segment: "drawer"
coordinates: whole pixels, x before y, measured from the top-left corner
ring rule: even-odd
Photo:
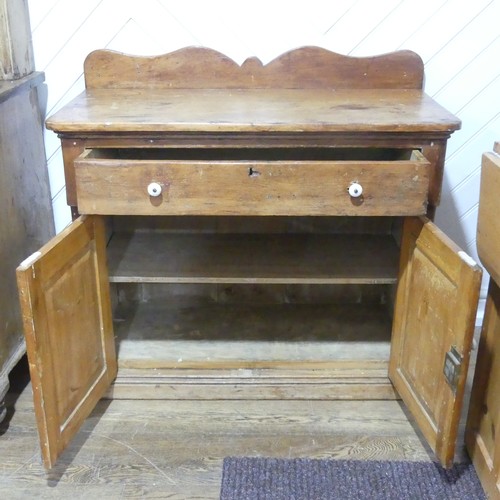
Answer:
[[[381,154],[378,150],[371,156],[370,151],[337,151],[333,148],[321,150],[280,150],[256,151],[224,150],[172,151],[168,149],[150,150],[124,150],[102,149],[86,150],[75,162],[77,198],[79,213],[119,215],[133,214],[144,215],[356,215],[368,216],[419,215],[426,212],[429,183],[429,164],[421,152]]]

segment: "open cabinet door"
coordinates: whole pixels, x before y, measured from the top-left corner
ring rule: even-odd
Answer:
[[[60,454],[105,392],[116,375],[116,362],[105,251],[106,244],[104,224],[102,217],[81,217],[18,267],[17,275],[33,392],[35,411],[44,464],[46,468],[51,468]]]
[[[473,334],[482,272],[480,267],[431,222],[424,218],[408,217],[405,221],[403,233],[399,279],[394,316],[389,373],[390,378],[443,467],[452,466]]]

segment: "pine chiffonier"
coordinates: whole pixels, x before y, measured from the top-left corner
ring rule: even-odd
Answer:
[[[43,461],[50,468],[101,397],[234,399],[305,398],[402,398],[441,463],[452,464],[481,278],[481,269],[431,222],[439,201],[447,140],[461,122],[423,93],[423,63],[415,53],[403,51],[376,57],[351,58],[311,46],[290,51],[265,65],[253,57],[240,65],[221,54],[205,48],[188,48],[158,57],[135,57],[107,51],[92,52],[84,63],[86,91],[47,120],[47,126],[61,137],[68,199],[75,221],[20,265],[17,271]]]

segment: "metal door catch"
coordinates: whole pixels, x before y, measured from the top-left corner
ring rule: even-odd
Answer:
[[[459,376],[460,376],[463,357],[458,351],[455,346],[451,346],[451,348],[446,354],[444,363],[443,372],[448,383],[452,389],[454,394],[456,394]]]

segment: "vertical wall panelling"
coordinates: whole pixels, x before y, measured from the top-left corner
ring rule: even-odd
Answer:
[[[426,66],[426,91],[463,120],[463,129],[453,135],[449,145],[441,205],[437,214],[437,223],[471,254],[477,258],[475,237],[481,153],[490,149],[499,136],[500,99],[499,32],[500,0],[380,0],[355,0],[294,2],[257,0],[250,2],[186,0],[90,0],[82,3],[69,0],[29,0],[36,69],[45,71],[48,89],[47,112],[51,114],[83,89],[82,68],[83,58],[92,50],[105,47],[124,52],[142,54],[158,54],[189,45],[205,45],[225,53],[240,63],[248,56],[257,56],[265,63],[283,52],[301,45],[319,45],[334,51],[355,56],[373,55],[399,49],[411,49],[420,54]],[[69,213],[64,204],[64,181],[58,139],[48,132],[45,137],[57,230],[61,230],[69,220]]]

